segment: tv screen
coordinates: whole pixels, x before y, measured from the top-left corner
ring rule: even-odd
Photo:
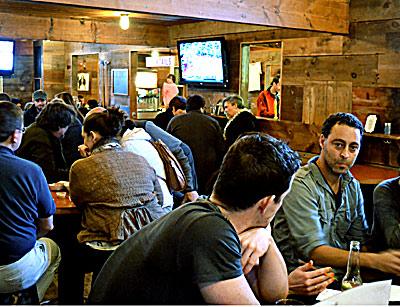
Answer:
[[[179,60],[180,82],[182,84],[191,84],[199,86],[217,86],[226,87],[228,83],[227,56],[225,44],[225,40],[222,38],[211,38],[209,39],[188,40],[182,41],[178,41],[178,54]]]
[[[11,40],[0,40],[0,76],[8,76],[12,74],[13,74],[14,70],[15,60],[15,41]]]

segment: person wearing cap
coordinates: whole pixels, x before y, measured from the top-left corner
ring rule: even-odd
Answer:
[[[24,126],[27,127],[33,123],[47,102],[47,93],[43,90],[38,90],[34,92],[32,96],[33,102],[32,106],[24,112]]]

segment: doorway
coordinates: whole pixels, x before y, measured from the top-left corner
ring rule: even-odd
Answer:
[[[257,114],[257,99],[260,92],[267,89],[270,85],[273,78],[281,75],[282,57],[282,41],[269,41],[267,42],[249,42],[241,43],[241,60],[240,79],[239,94],[247,104],[245,106],[251,110],[253,114]]]

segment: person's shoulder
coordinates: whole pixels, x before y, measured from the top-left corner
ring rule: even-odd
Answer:
[[[300,167],[296,173],[294,178],[298,180],[304,179],[311,175],[313,171],[313,165],[309,163]]]
[[[25,173],[33,174],[33,173],[37,174],[42,172],[40,166],[34,162],[31,161],[23,158],[22,157],[14,156],[13,161],[14,166],[13,164],[14,169],[23,169]]]
[[[400,189],[400,175],[399,177],[391,178],[383,181],[376,186],[375,190],[377,191],[381,190],[385,190]]]
[[[35,122],[33,123],[27,127],[25,133],[24,132],[23,138],[27,136],[38,135],[44,136],[46,135],[47,137],[47,132],[44,128],[40,127]]]
[[[251,113],[252,112],[246,109],[244,109],[240,111],[232,120],[233,121],[245,120],[250,121],[256,121],[256,117]]]

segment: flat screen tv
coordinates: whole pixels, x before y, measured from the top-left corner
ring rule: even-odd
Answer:
[[[0,76],[8,76],[13,74],[14,72],[15,58],[15,41],[11,40],[6,40],[0,39]]]
[[[191,84],[196,86],[213,87],[227,87],[228,81],[228,63],[226,46],[224,38],[209,38],[207,39],[185,40],[177,42],[178,46],[180,81],[181,84]]]

